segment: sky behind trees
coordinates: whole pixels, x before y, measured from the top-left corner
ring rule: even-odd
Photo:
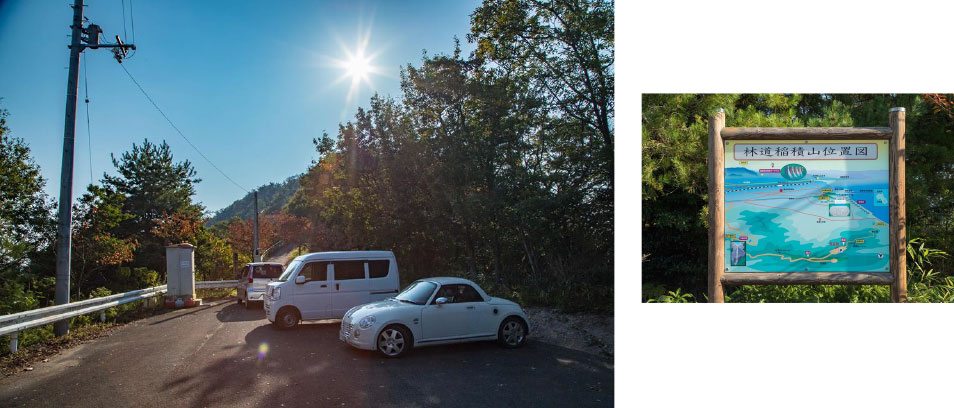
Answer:
[[[137,51],[123,64],[185,135],[224,172],[248,190],[305,171],[305,164],[317,157],[311,141],[325,131],[336,134],[338,124],[352,117],[359,106],[366,106],[373,92],[400,98],[400,66],[419,63],[424,49],[431,55],[453,52],[455,35],[466,54],[474,48],[464,39],[470,28],[469,18],[479,1],[432,2],[370,2],[220,3],[180,1],[131,3],[126,1],[126,28],[124,34],[122,1],[87,0],[86,16],[104,29],[102,42],[113,42],[116,33],[131,43],[134,20]],[[7,122],[13,136],[26,139],[46,181],[46,192],[58,197],[62,150],[69,35],[72,10],[65,2],[6,1],[0,4],[0,64],[5,72],[0,78],[0,105],[11,112]],[[214,212],[246,194],[220,174],[185,142],[149,103],[106,49],[84,51],[81,59],[76,124],[74,199],[83,193],[91,178],[98,184],[104,172],[115,174],[109,154],[119,155],[144,138],[168,141],[177,160],[191,160],[203,181],[196,186],[197,200]],[[354,90],[351,78],[339,63],[356,55],[362,39],[367,39],[364,57],[374,68]],[[87,133],[84,79],[88,79],[91,145]]]

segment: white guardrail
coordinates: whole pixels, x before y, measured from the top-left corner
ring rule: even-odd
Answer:
[[[10,352],[16,352],[18,345],[18,333],[24,330],[53,323],[62,320],[99,311],[101,320],[105,320],[105,310],[109,308],[132,302],[147,299],[167,291],[167,286],[163,285],[150,288],[137,290],[103,297],[36,309],[18,313],[0,316],[0,335],[12,334],[10,342]],[[195,282],[195,289],[212,289],[236,287],[238,280],[227,280],[225,281],[203,281]]]
[[[221,281],[201,281],[195,282],[195,289],[213,289],[228,288],[232,288],[237,286],[238,282],[237,280],[225,280]]]

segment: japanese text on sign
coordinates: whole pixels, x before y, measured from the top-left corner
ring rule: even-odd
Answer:
[[[786,159],[799,160],[874,160],[878,158],[878,149],[876,144],[872,143],[736,143],[733,152],[735,160],[782,160]]]

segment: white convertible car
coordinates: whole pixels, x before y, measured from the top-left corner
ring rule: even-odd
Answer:
[[[377,350],[388,357],[398,357],[410,351],[413,347],[484,340],[497,340],[503,347],[512,348],[521,346],[529,333],[528,318],[519,305],[511,301],[489,296],[477,285],[467,279],[443,277],[422,279],[414,282],[393,298],[355,307],[346,312],[342,320],[339,339],[359,349]]]

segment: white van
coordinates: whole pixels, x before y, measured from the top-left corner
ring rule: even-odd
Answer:
[[[265,295],[264,306],[266,317],[280,329],[293,328],[302,320],[339,319],[352,307],[392,297],[398,293],[400,283],[397,264],[392,251],[343,251],[312,253],[295,258],[276,281],[268,284]]]

